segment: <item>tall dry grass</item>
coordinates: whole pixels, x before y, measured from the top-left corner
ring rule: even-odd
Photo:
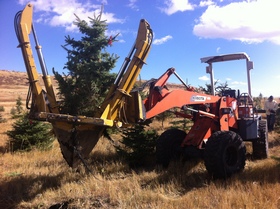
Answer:
[[[268,208],[276,209],[280,207],[280,138],[278,133],[270,133],[270,156],[267,160],[251,161],[249,155],[244,171],[226,180],[212,180],[208,175],[202,161],[196,160],[185,162],[172,162],[167,170],[162,170],[153,164],[145,168],[132,169],[116,154],[115,150],[110,142],[102,138],[90,156],[88,162],[91,173],[87,173],[82,165],[78,171],[68,167],[61,155],[58,143],[54,142],[54,147],[49,151],[41,152],[36,150],[26,153],[9,153],[3,147],[7,139],[4,133],[10,126],[9,121],[8,124],[1,124],[2,128],[0,135],[1,146],[0,167],[0,208],[51,208],[97,208],[188,208],[215,208],[219,209],[244,208],[248,209],[253,208],[259,209]]]

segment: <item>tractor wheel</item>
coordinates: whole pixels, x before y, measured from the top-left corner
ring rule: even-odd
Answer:
[[[156,153],[157,163],[161,165],[166,168],[167,167],[168,167],[170,161],[175,158],[180,156],[180,146],[182,142],[186,136],[186,134],[184,131],[176,129],[169,129],[161,134],[157,141],[156,148]]]
[[[259,131],[259,137],[252,142],[253,152],[253,159],[264,159],[268,157],[268,138],[267,125],[267,121],[265,120],[260,120],[259,123],[259,128],[258,133]]]
[[[230,131],[217,131],[209,138],[205,146],[204,159],[205,164],[206,168],[210,175],[214,178],[225,178],[229,177],[233,174],[238,172],[244,169],[246,157],[246,148],[241,137],[237,133]]]

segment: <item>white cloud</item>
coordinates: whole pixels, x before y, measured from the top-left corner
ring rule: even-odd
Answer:
[[[107,5],[108,4],[107,0],[96,0],[99,2],[104,5]]]
[[[201,2],[200,0],[199,6],[201,7],[210,6],[208,5],[212,5],[215,3],[211,0],[202,0]]]
[[[93,17],[100,14],[101,9],[102,5],[108,4],[106,0],[99,0],[100,4],[93,4],[88,1],[86,3],[82,3],[78,0],[58,0],[60,1],[54,0],[34,0],[30,2],[34,5],[34,12],[38,12],[40,16],[33,21],[43,22],[52,26],[56,26],[65,27],[67,31],[72,31],[76,29],[76,26],[72,24],[76,20],[75,13],[81,20],[89,21],[89,17]],[[107,13],[103,10],[102,16],[102,20],[106,20],[108,24],[109,23],[122,23],[124,20],[116,18],[114,13]],[[23,5],[27,4],[30,0],[19,0],[19,3]]]
[[[179,11],[183,12],[189,10],[194,10],[194,8],[195,6],[188,1],[190,0],[167,0],[163,3],[167,6],[164,8],[160,8],[160,10],[168,15],[171,15]]]
[[[210,5],[202,15],[193,29],[194,34],[203,38],[222,38],[230,40],[239,40],[248,43],[259,43],[265,41],[269,41],[280,45],[280,25],[278,21],[280,19],[279,6],[279,0],[246,0],[248,1],[236,2],[224,6]]]
[[[234,81],[230,83],[233,85],[247,85],[247,83],[246,82],[238,81]]]
[[[206,81],[211,80],[205,75],[198,78],[200,80]]]
[[[166,42],[171,39],[172,39],[172,36],[170,35],[168,35],[164,37],[159,39],[155,39],[153,42],[153,44],[158,45],[160,45]]]
[[[132,9],[136,11],[139,11],[139,9],[137,5],[136,4],[137,0],[129,0],[129,2],[127,6]]]

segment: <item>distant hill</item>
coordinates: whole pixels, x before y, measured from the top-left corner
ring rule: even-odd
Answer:
[[[27,73],[25,72],[20,72],[4,70],[0,70],[0,86],[6,85],[10,86],[15,85],[28,85],[27,82],[28,82],[27,77]]]
[[[21,72],[6,70],[0,70],[0,106],[4,106],[4,107],[9,109],[15,106],[16,102],[16,100],[19,96],[23,99],[22,100],[24,104],[28,91],[29,86],[27,73],[25,72]],[[168,85],[169,89],[180,89],[184,88],[184,86],[180,84],[176,84],[170,83]],[[54,78],[54,76],[51,76],[52,80],[52,82],[55,92],[57,91],[58,86],[57,82]],[[40,80],[41,85],[44,86],[43,83],[42,76],[43,75],[39,74]],[[146,82],[144,81],[142,80],[142,82]]]
[[[25,72],[21,72],[5,70],[0,70],[0,106],[4,106],[6,111],[4,112],[9,112],[10,108],[14,107],[16,103],[16,99],[20,96],[21,97],[24,104],[25,106],[25,101],[28,91],[29,86],[27,73]],[[56,90],[57,86],[57,82],[55,81],[53,77],[52,77],[54,89]],[[40,83],[43,84],[42,78],[42,75],[38,75],[40,76]]]
[[[0,86],[7,85],[9,86],[14,85],[19,85],[28,86],[28,77],[26,72],[21,72],[5,70],[0,70]],[[53,76],[52,77],[53,85],[57,85],[57,84]],[[40,80],[40,82],[44,82],[42,80],[42,76],[43,75],[39,74]]]

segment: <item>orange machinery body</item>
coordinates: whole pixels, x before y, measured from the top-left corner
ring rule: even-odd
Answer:
[[[175,111],[174,113],[179,116],[186,118],[191,118],[194,124],[193,125],[182,143],[182,146],[194,146],[200,148],[203,146],[203,141],[207,140],[211,136],[213,132],[220,130],[222,131],[237,130],[238,128],[238,120],[242,117],[250,114],[252,108],[249,106],[239,107],[238,99],[227,96],[222,97],[195,92],[193,87],[186,86],[186,90],[180,89],[169,90],[166,86],[167,81],[170,76],[175,73],[175,68],[170,68],[157,80],[152,83],[150,87],[150,91],[148,97],[143,101],[146,109],[146,119],[151,118],[167,110],[174,108],[184,109],[184,107],[189,106],[194,108],[189,108],[194,114],[186,114],[181,111]]]

